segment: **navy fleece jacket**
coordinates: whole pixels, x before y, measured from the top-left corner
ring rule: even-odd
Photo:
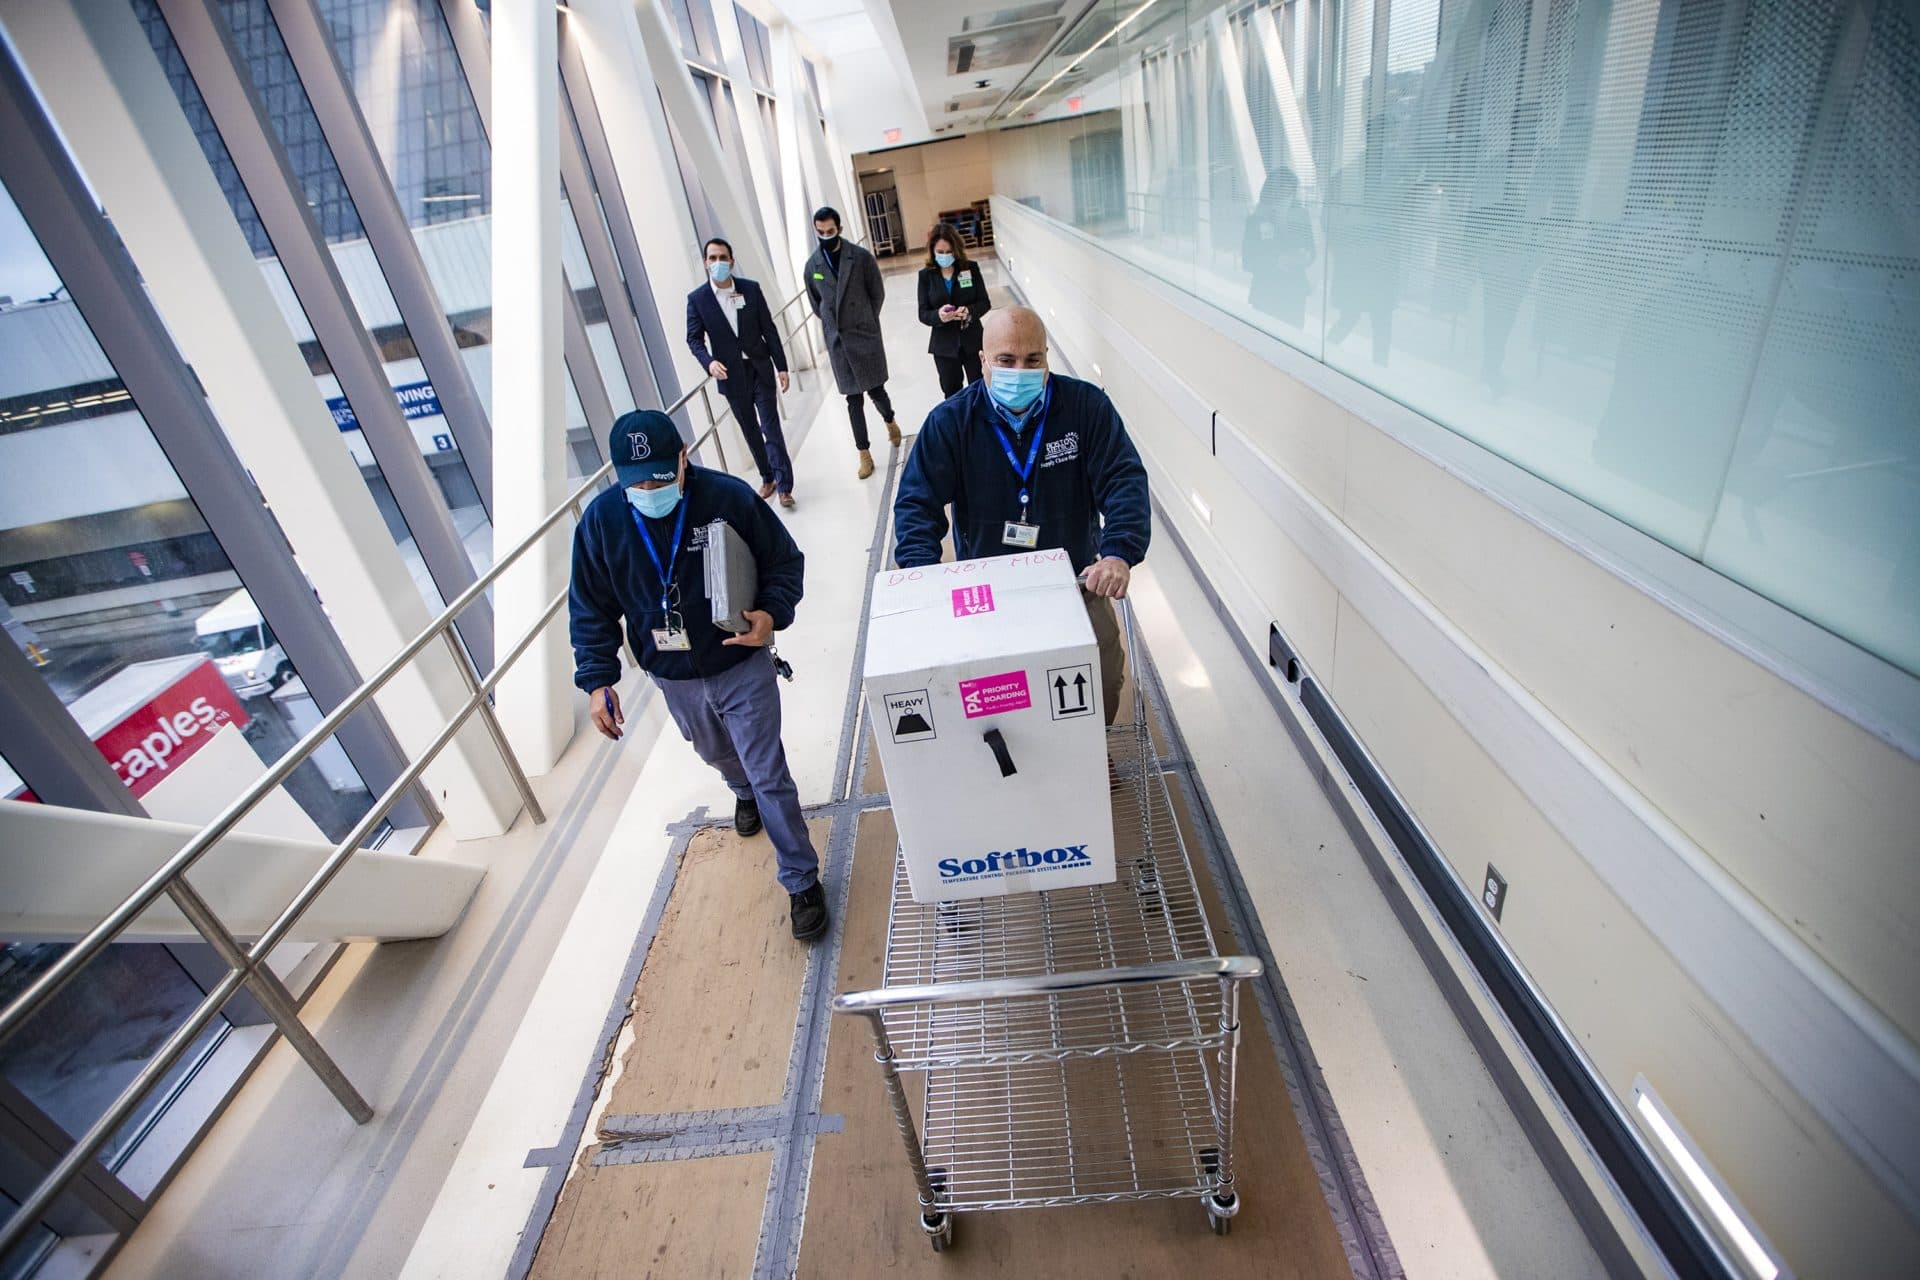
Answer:
[[[1039,455],[1031,477],[1029,521],[1039,526],[1038,548],[1065,548],[1076,573],[1102,557],[1115,556],[1133,565],[1144,559],[1150,539],[1151,520],[1146,471],[1112,403],[1102,390],[1084,381],[1054,373],[1048,378],[1051,396]],[[974,383],[931,411],[905,466],[894,511],[896,562],[903,569],[939,563],[948,523],[945,507],[951,503],[957,559],[965,560],[1013,552],[1003,541],[1004,523],[1020,517],[1020,481],[1004,450],[985,381]],[[1031,421],[1015,440],[1016,455],[1023,463],[1033,442]]]
[[[689,632],[690,650],[659,652],[653,642],[653,629],[663,626],[660,577],[641,542],[633,510],[620,487],[604,491],[589,504],[574,536],[569,607],[576,686],[587,692],[616,683],[621,675],[620,649],[622,618],[639,665],[653,676],[671,680],[716,675],[760,652],[754,646],[724,646],[730,634],[715,626],[705,588],[703,555],[706,523],[723,518],[743,540],[754,555],[760,581],[754,607],[769,614],[777,631],[790,625],[803,592],[803,555],[779,519],[747,484],[725,473],[689,465],[682,504],[687,507],[685,532],[673,572],[676,609]],[[679,507],[661,520],[643,518],[660,561],[665,564],[680,511]]]

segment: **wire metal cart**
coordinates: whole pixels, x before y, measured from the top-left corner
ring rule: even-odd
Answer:
[[[1219,956],[1149,730],[1143,693],[1134,679],[1133,721],[1107,729],[1118,874],[1111,884],[933,904],[913,901],[903,860],[896,858],[883,987],[837,996],[834,1011],[864,1016],[917,1189],[921,1225],[936,1253],[950,1248],[957,1212],[1187,1197],[1200,1199],[1213,1232],[1224,1235],[1240,1207],[1232,1163],[1239,984],[1264,972],[1257,957]],[[924,1073],[923,1136],[901,1074]],[[1128,650],[1137,672],[1131,611],[1122,607]]]

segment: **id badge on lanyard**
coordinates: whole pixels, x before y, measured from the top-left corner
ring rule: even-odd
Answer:
[[[1021,485],[1018,496],[1021,508],[1019,518],[1003,522],[1003,545],[1021,549],[1037,548],[1040,526],[1029,521],[1031,499],[1030,478],[1033,474],[1044,435],[1045,421],[1050,404],[1051,385],[1044,393],[1033,422],[1034,436],[1023,466],[1006,434],[996,425],[996,430],[1005,454]],[[1000,415],[999,407],[994,405],[995,415]]]
[[[660,611],[663,625],[650,631],[656,651],[664,652],[685,652],[691,649],[690,637],[681,614],[672,609],[673,580],[677,571],[677,561],[685,526],[689,496],[683,493],[681,499],[672,542],[667,559],[663,564],[653,545],[652,539],[640,515],[629,508],[637,532],[660,581],[662,590]]]
[[[678,613],[669,612],[666,616],[664,627],[652,629],[651,633],[656,650],[664,652],[680,652],[689,651],[691,647],[690,637],[685,627],[684,621]]]

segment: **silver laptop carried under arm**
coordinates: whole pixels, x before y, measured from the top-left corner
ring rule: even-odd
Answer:
[[[743,633],[751,629],[744,617],[745,611],[754,607],[758,586],[757,563],[742,537],[724,520],[715,520],[708,525],[704,554],[706,592],[715,626],[732,632]]]

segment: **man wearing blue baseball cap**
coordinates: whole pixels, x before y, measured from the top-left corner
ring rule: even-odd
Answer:
[[[676,425],[661,411],[628,412],[613,424],[608,446],[619,485],[592,500],[574,534],[569,609],[576,685],[590,697],[592,722],[605,737],[619,740],[624,719],[614,685],[620,677],[621,623],[639,666],[653,678],[676,725],[703,760],[719,771],[736,797],[735,825],[743,837],[765,828],[776,851],[779,881],[789,895],[793,936],[809,943],[825,935],[830,921],[813,848],[781,741],[781,710],[774,657],[768,649],[775,632],[790,625],[803,591],[803,554],[777,517],[747,484],[725,473],[690,465]],[[725,521],[749,548],[758,571],[755,605],[743,613],[750,630],[736,635],[716,627],[705,591],[701,557],[713,521]]]

